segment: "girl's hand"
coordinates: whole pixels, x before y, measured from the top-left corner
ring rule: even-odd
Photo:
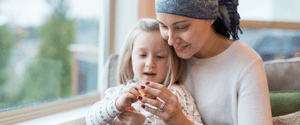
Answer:
[[[126,107],[131,106],[131,103],[133,103],[137,101],[137,96],[141,95],[140,94],[138,90],[138,87],[140,87],[139,83],[132,83],[130,84],[129,84],[124,88],[123,92],[116,100],[116,107],[119,111],[123,111]]]
[[[168,88],[163,85],[158,83],[148,82],[144,85],[140,84],[139,90],[150,94],[158,97],[164,101],[165,102],[163,107],[162,110],[157,110],[160,108],[163,102],[162,102],[157,99],[151,99],[146,97],[138,96],[139,100],[144,103],[147,103],[158,108],[158,109],[154,109],[149,107],[145,105],[142,105],[142,109],[143,108],[147,111],[161,118],[166,124],[177,125],[193,125],[194,123],[187,118],[183,113],[181,109],[180,104],[176,95],[174,95]]]
[[[144,115],[139,112],[132,106],[131,107],[127,107],[125,111],[123,113],[118,116],[118,120],[119,120],[125,125],[141,125],[145,122],[146,118]]]

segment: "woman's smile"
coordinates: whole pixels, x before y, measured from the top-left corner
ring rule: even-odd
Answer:
[[[174,46],[176,52],[177,51],[181,52],[187,49],[189,45],[184,45],[186,46]]]

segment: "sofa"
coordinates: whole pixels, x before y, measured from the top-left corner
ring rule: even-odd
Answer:
[[[266,73],[269,88],[271,104],[273,121],[273,125],[300,125],[300,58],[290,58],[292,59],[287,59],[268,61],[264,62],[264,66]],[[106,89],[117,85],[116,68],[117,70],[118,60],[119,56],[116,54],[112,54],[107,60],[101,74],[101,80],[100,84],[101,98],[104,98]]]

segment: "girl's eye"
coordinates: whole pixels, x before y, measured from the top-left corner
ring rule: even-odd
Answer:
[[[157,56],[157,58],[166,58],[162,56],[161,56]]]
[[[139,54],[140,57],[146,57],[146,55],[144,54]]]

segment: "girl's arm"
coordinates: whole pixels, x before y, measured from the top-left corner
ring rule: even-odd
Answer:
[[[112,122],[115,117],[122,113],[122,112],[117,109],[115,105],[115,101],[118,96],[122,93],[124,86],[120,85],[121,86],[114,87],[109,89],[105,91],[106,95],[105,98],[94,104],[90,110],[88,112],[86,116],[86,124],[89,125],[100,125],[113,124]]]

